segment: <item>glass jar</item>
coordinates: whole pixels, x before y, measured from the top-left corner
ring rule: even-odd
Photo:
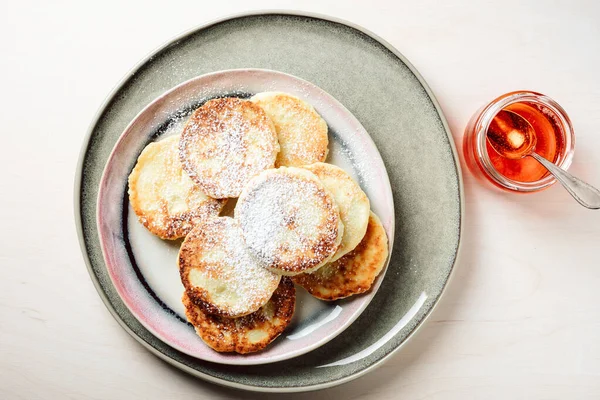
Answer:
[[[565,170],[570,166],[573,157],[575,141],[573,128],[570,120],[564,109],[552,99],[542,94],[529,91],[516,91],[502,95],[480,109],[471,119],[465,130],[463,146],[464,154],[467,165],[475,175],[488,181],[497,187],[505,190],[524,193],[540,191],[554,184],[556,180],[552,175],[548,173],[531,156],[520,160],[509,160],[498,155],[487,142],[487,131],[490,123],[499,111],[503,109],[508,109],[520,115],[530,123],[536,132],[538,143],[535,149],[538,153]]]

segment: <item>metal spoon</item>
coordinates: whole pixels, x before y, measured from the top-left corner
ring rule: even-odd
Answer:
[[[519,159],[530,155],[546,168],[581,205],[590,209],[600,209],[600,191],[592,186],[571,175],[535,152],[537,140],[535,131],[529,122],[519,115],[511,111],[505,110],[501,110],[494,118],[488,129],[487,138],[492,147],[502,156],[511,159]]]

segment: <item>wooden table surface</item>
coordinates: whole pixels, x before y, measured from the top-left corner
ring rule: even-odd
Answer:
[[[600,3],[593,1],[384,1],[239,1],[196,2],[46,2],[14,1],[2,5],[0,80],[2,120],[0,228],[0,399],[196,399],[279,398],[221,388],[186,375],[150,354],[121,328],[105,308],[91,282],[80,253],[73,217],[73,183],[78,152],[91,119],[111,89],[141,58],[176,34],[218,17],[250,9],[284,8],[318,12],[346,19],[370,29],[398,48],[421,72],[442,105],[457,144],[461,144],[464,127],[475,110],[494,97],[511,90],[530,89],[552,96],[568,111],[576,128],[577,148],[571,172],[600,187]],[[464,169],[466,209],[462,256],[452,283],[436,311],[412,341],[380,368],[356,381],[325,391],[280,397],[305,399],[600,399],[600,211],[583,210],[559,186],[535,195],[504,194],[481,185]]]

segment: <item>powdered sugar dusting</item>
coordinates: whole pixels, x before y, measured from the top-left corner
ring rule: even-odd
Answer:
[[[279,282],[280,277],[261,267],[246,249],[239,226],[234,219],[227,217],[218,217],[210,220],[193,230],[183,243],[180,255],[180,267],[182,271],[182,280],[191,299],[204,301],[210,312],[228,316],[237,316],[256,311],[268,301]]]
[[[279,169],[266,171],[253,180],[241,195],[235,210],[235,216],[240,222],[245,242],[254,256],[258,258],[262,264],[279,272],[292,274],[312,269],[318,266],[335,252],[340,242],[344,226],[340,224],[339,211],[332,197],[312,173],[302,169],[283,167]]]
[[[328,137],[327,132],[328,128],[326,123],[310,104],[295,96],[280,92],[263,92],[253,96],[250,100],[263,108],[276,127],[281,150],[277,157],[276,166],[300,166],[325,161],[328,150]]]
[[[184,169],[194,181],[210,195],[216,198],[237,197],[248,181],[263,170],[273,167],[279,147],[274,126],[261,109],[248,101],[235,98],[222,98],[209,101],[192,115],[185,127],[180,142],[180,155]]]

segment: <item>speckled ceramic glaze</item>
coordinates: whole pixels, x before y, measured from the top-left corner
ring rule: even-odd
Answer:
[[[327,123],[329,132],[329,153],[327,161],[344,169],[358,182],[371,200],[371,209],[380,217],[389,238],[393,239],[395,222],[392,191],[384,164],[373,142],[358,120],[336,100],[315,85],[287,74],[274,71],[255,69],[243,69],[216,72],[195,78],[175,87],[152,102],[129,124],[115,146],[109,158],[100,184],[97,207],[97,221],[100,240],[108,273],[121,299],[140,323],[162,341],[180,351],[203,360],[232,365],[256,365],[284,360],[309,352],[337,336],[357,318],[373,298],[385,274],[385,269],[380,275],[370,292],[335,302],[318,301],[298,286],[294,318],[283,334],[263,351],[245,355],[218,353],[209,348],[196,334],[192,325],[187,323],[181,297],[184,290],[177,266],[177,257],[180,241],[166,241],[156,238],[140,224],[128,201],[127,194],[127,179],[143,147],[150,141],[180,133],[191,112],[209,99],[222,96],[234,96],[247,97],[260,92],[277,91],[292,94],[311,104]]]
[[[132,71],[115,90],[101,109],[84,143],[75,185],[75,214],[84,256],[99,293],[119,323],[143,345],[164,360],[198,377],[225,385],[257,391],[302,391],[332,386],[355,378],[369,371],[400,347],[423,322],[443,293],[457,258],[461,232],[462,208],[462,184],[454,146],[446,124],[437,103],[419,75],[395,49],[365,30],[327,17],[286,14],[275,12],[233,17],[212,23],[182,35],[155,52]],[[289,73],[317,85],[341,102],[366,128],[378,149],[387,169],[394,197],[395,219],[394,247],[387,273],[376,296],[361,316],[341,334],[326,344],[304,355],[276,363],[248,367],[223,365],[200,360],[177,350],[158,339],[137,320],[122,301],[110,279],[102,253],[96,222],[96,202],[101,176],[112,149],[125,128],[146,105],[171,88],[189,79],[207,73],[236,68],[265,68]]]

